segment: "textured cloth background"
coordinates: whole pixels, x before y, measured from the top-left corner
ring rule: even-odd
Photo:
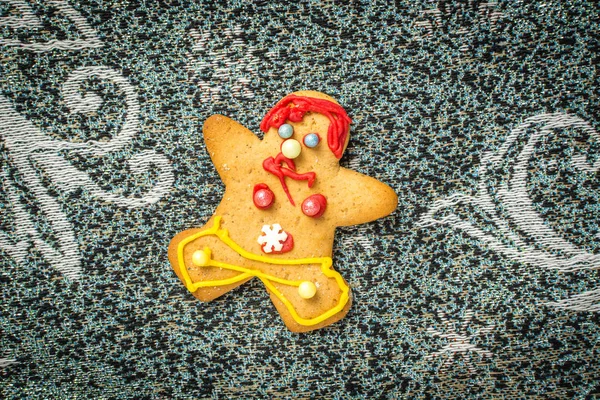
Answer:
[[[600,144],[599,81],[600,10],[595,1],[514,1],[292,2],[78,1],[1,0],[0,5],[0,145],[2,180],[0,193],[0,398],[545,398],[585,398],[600,393],[599,195]],[[255,132],[265,112],[286,94],[302,89],[320,90],[337,98],[353,119],[351,144],[341,163],[392,185],[400,199],[395,214],[373,223],[337,231],[334,264],[353,288],[354,304],[344,321],[310,334],[292,334],[284,327],[259,281],[253,281],[209,304],[196,301],[176,278],[167,261],[167,244],[177,232],[206,223],[224,191],[209,158],[201,134],[202,121],[216,112],[232,117]]]

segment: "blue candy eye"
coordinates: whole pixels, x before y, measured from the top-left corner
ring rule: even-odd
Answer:
[[[311,133],[304,136],[303,141],[306,147],[313,148],[317,146],[320,142],[320,138],[317,134],[313,133]]]
[[[278,130],[278,133],[281,138],[286,139],[290,138],[293,134],[293,127],[289,124],[284,124],[280,126]]]

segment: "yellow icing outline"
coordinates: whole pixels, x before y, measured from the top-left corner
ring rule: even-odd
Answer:
[[[178,244],[177,253],[180,269],[186,288],[193,293],[199,288],[213,286],[222,286],[236,283],[250,277],[258,277],[270,291],[274,293],[284,304],[295,321],[300,325],[309,326],[315,325],[324,321],[338,313],[342,310],[349,300],[349,288],[339,273],[332,269],[332,257],[305,258],[299,259],[277,259],[251,253],[242,248],[230,238],[227,229],[220,229],[221,217],[216,216],[212,227],[192,235],[183,240]],[[280,278],[251,269],[220,262],[212,259],[210,249],[206,248],[203,250],[208,257],[208,261],[204,266],[212,266],[241,272],[241,274],[231,278],[211,281],[192,282],[190,275],[184,261],[184,249],[187,244],[201,237],[209,235],[216,236],[229,247],[245,259],[262,262],[267,264],[286,265],[321,264],[321,271],[326,277],[335,279],[342,293],[337,305],[319,316],[309,319],[300,317],[293,306],[271,282],[275,282],[286,285],[298,287],[303,281],[291,281]]]

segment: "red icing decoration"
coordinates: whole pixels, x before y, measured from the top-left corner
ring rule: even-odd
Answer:
[[[292,250],[294,246],[294,242],[293,237],[290,233],[286,232],[287,236],[286,240],[282,243],[282,247],[280,251],[274,250],[269,253],[270,254],[282,254],[288,252]],[[264,245],[260,248],[264,251]]]
[[[255,206],[260,209],[267,209],[273,204],[274,200],[274,194],[267,185],[263,183],[260,183],[254,186],[253,193],[253,201]]]
[[[327,135],[327,141],[330,149],[338,159],[342,157],[344,147],[349,131],[349,126],[352,121],[341,106],[328,100],[307,97],[290,94],[278,102],[265,116],[260,125],[260,129],[266,133],[272,127],[278,128],[288,120],[292,122],[300,122],[306,112],[315,112],[326,116],[330,122]]]
[[[309,172],[301,174],[295,172],[296,168],[293,160],[286,157],[280,152],[275,158],[269,157],[263,161],[263,168],[268,172],[278,177],[281,183],[283,189],[292,205],[296,205],[295,204],[285,181],[285,176],[295,180],[307,180],[310,189],[313,185],[317,175],[313,172]],[[286,166],[281,165],[282,163]]]
[[[325,211],[327,204],[326,198],[320,194],[315,194],[310,196],[304,200],[301,206],[302,212],[306,215],[310,217],[317,218],[323,215]]]

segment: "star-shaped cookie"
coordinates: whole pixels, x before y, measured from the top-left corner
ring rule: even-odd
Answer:
[[[169,247],[169,259],[175,272],[195,297],[203,301],[210,301],[254,278],[260,279],[265,285],[275,306],[289,329],[296,332],[310,331],[333,323],[346,316],[351,304],[351,293],[346,281],[333,269],[332,251],[336,227],[365,223],[390,214],[397,207],[397,196],[390,187],[375,179],[340,166],[339,161],[348,143],[350,120],[342,107],[331,97],[315,91],[301,91],[285,97],[264,117],[261,127],[265,134],[262,140],[245,127],[225,116],[215,115],[205,121],[203,131],[207,150],[225,186],[225,193],[213,216],[204,227],[184,231],[174,237]]]

